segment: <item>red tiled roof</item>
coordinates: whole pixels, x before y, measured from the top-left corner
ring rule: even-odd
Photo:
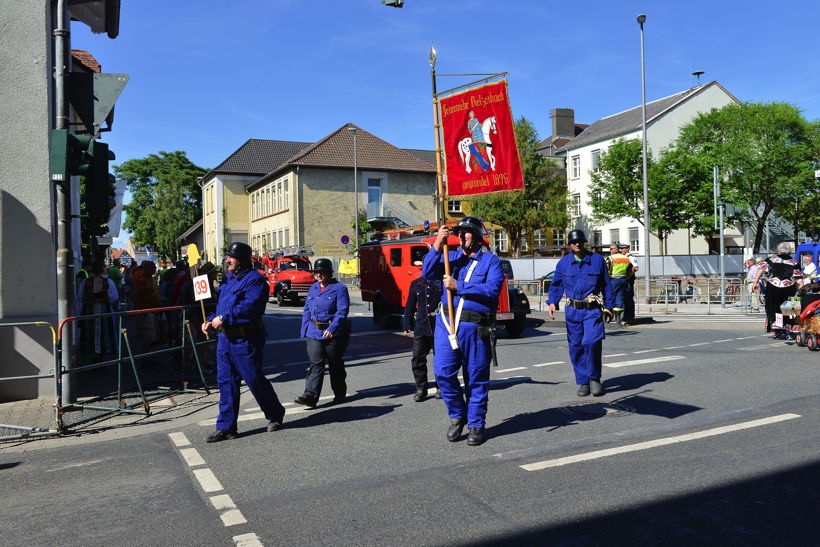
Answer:
[[[101,65],[87,50],[72,49],[72,56],[75,63],[78,63],[90,72],[99,73],[101,72]]]

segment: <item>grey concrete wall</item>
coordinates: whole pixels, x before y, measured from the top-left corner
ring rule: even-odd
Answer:
[[[49,143],[52,124],[50,2],[38,1],[0,0],[0,126],[3,142],[0,148],[0,323],[35,319],[53,322],[56,318],[55,275],[51,186],[49,182]],[[54,368],[50,357],[51,334],[32,334],[37,330],[0,328],[0,377],[34,374]],[[53,395],[53,387],[43,382],[0,382],[0,401]]]

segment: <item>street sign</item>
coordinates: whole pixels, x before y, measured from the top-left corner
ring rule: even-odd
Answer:
[[[343,245],[347,245],[350,241],[350,239],[347,235],[343,235],[340,240]]]
[[[210,285],[208,281],[208,275],[207,274],[194,277],[193,282],[194,291],[195,295],[195,300],[198,301],[207,299],[211,297]]]
[[[195,265],[200,259],[200,255],[197,248],[196,244],[191,243],[187,247],[187,252],[188,264],[191,266]]]

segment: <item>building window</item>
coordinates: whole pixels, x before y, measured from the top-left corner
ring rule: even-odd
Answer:
[[[271,190],[269,186],[265,191],[265,214],[267,215],[271,214],[272,210],[271,195]]]
[[[592,171],[596,173],[599,171],[599,165],[601,153],[599,149],[591,151],[591,159]]]
[[[368,186],[367,213],[368,217],[377,217],[382,216],[382,180],[377,178],[370,178],[368,181]]]
[[[508,240],[506,230],[497,229],[493,231],[496,250],[498,252],[508,252]]]
[[[580,155],[575,155],[577,156],[572,156],[571,161],[571,178],[575,179],[580,177]]]
[[[528,234],[524,231],[523,230],[519,238],[519,250],[522,251],[528,251]]]
[[[610,243],[617,243],[619,242],[620,236],[619,229],[610,229]]]
[[[637,253],[641,252],[640,246],[639,233],[639,228],[629,228],[630,251]]]
[[[277,211],[280,211],[284,209],[283,204],[283,188],[282,181],[279,181],[277,185]]]
[[[579,217],[581,214],[581,197],[580,193],[572,195],[571,214],[572,217]]]
[[[283,246],[287,248],[290,244],[289,233],[289,228],[285,228],[284,231],[284,241]],[[287,185],[287,181],[285,181],[285,188]]]
[[[534,241],[534,245],[536,248],[541,247],[545,247],[547,244],[547,233],[545,229],[539,229],[534,231],[533,237]]]
[[[288,184],[288,180],[287,178],[283,180],[283,193],[284,209],[288,209],[289,207],[289,195]],[[286,232],[287,234],[287,229]]]
[[[257,218],[257,193],[253,193],[252,196],[252,218],[255,219]]]
[[[594,245],[601,245],[602,243],[602,231],[600,230],[594,230],[592,233],[592,239],[591,243]]]
[[[448,203],[448,212],[455,213],[461,213],[462,211],[461,201],[459,200],[449,200]]]
[[[564,230],[558,229],[553,229],[552,233],[553,237],[553,245],[557,246],[561,246],[565,245],[565,234]]]

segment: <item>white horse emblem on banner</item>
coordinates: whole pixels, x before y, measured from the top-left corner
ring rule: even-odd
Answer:
[[[485,171],[484,162],[480,152],[474,144],[483,144],[489,161],[489,169],[495,170],[496,161],[493,154],[492,148],[492,144],[490,135],[497,133],[495,116],[490,116],[481,123],[480,128],[483,138],[483,142],[478,142],[471,137],[467,137],[458,142],[458,153],[467,173],[471,173],[471,159],[475,159],[477,164]]]

